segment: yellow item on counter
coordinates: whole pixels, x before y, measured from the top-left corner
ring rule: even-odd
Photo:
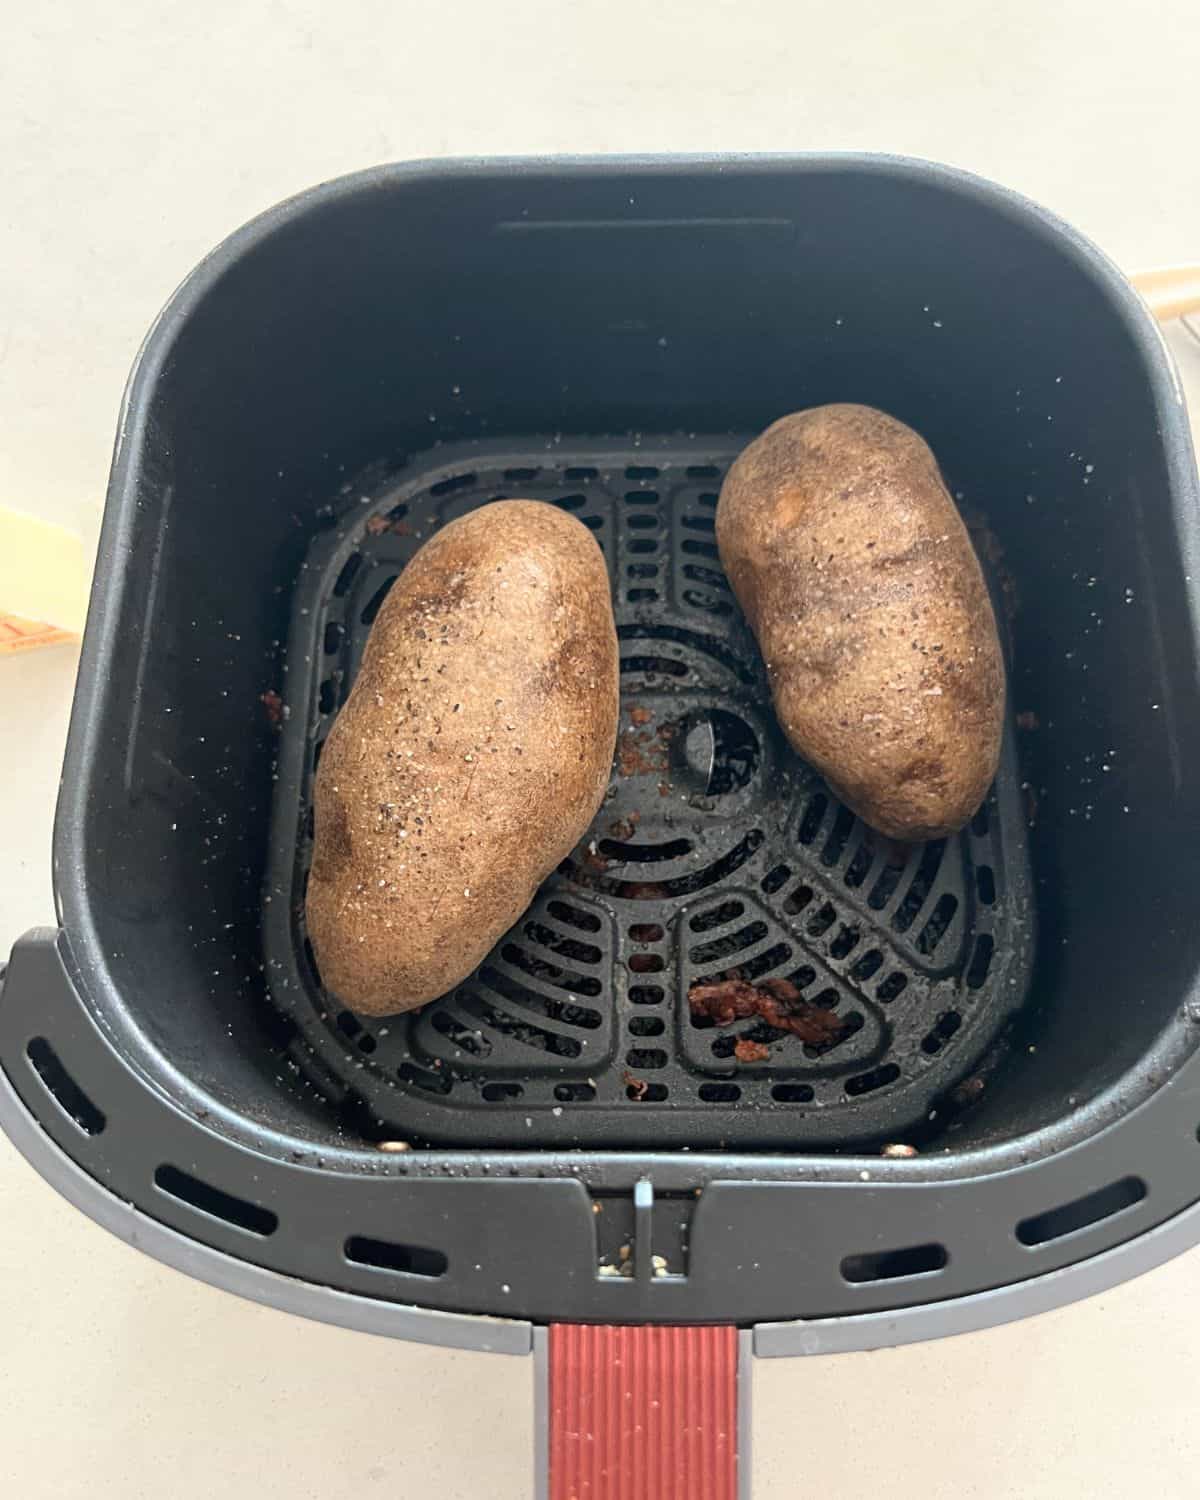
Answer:
[[[0,506],[0,655],[76,640],[83,630],[91,569],[83,541],[69,529]]]

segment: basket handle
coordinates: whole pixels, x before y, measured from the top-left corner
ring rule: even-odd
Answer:
[[[749,1351],[733,1326],[607,1325],[555,1324],[539,1335],[538,1500],[744,1500],[749,1493]]]

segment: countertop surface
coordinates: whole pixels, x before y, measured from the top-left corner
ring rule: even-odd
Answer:
[[[123,381],[142,336],[171,289],[220,238],[263,208],[321,179],[385,160],[458,153],[875,148],[943,159],[993,177],[1044,202],[1096,240],[1125,270],[1200,259],[1196,81],[1200,74],[1200,23],[1186,0],[1132,7],[1099,0],[972,9],[955,2],[881,5],[546,3],[254,3],[3,6],[7,26],[0,68],[0,432],[0,499],[92,533],[102,496]],[[68,1206],[0,1138],[0,1492],[35,1500],[187,1500],[418,1495],[524,1500],[532,1494],[532,1362],[418,1347],[308,1323],[207,1288],[128,1249]],[[988,1332],[873,1354],[755,1364],[752,1473],[758,1500],[811,1490],[830,1500],[884,1493],[901,1498],[1194,1496],[1200,1452],[1194,1393],[1200,1381],[1200,1250],[1086,1303]],[[0,662],[0,954],[26,927],[52,922],[50,827],[77,659],[69,646]],[[1200,345],[1178,326],[1167,333],[1195,413],[1200,412]]]

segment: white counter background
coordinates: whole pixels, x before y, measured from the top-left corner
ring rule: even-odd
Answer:
[[[1001,180],[1057,209],[1129,269],[1200,258],[1200,18],[1193,3],[913,0],[911,4],[532,0],[357,3],[64,3],[50,9],[0,1],[0,499],[91,532],[101,502],[122,384],[145,329],[176,284],[221,237],[276,200],[327,177],[386,160],[453,153],[880,148],[939,158]],[[0,1494],[30,1500],[308,1500],[379,1496],[524,1500],[531,1495],[532,1363],[423,1348],[307,1323],[212,1290],[127,1249],[65,1204],[0,1139]],[[814,1494],[823,1499],[970,1500],[1196,1496],[1200,1466],[1200,1251],[1092,1301],[1002,1329],[902,1350],[818,1360],[757,1362],[754,1380],[755,1500]],[[68,648],[0,661],[0,952],[26,927],[54,920],[49,875],[52,812],[76,662]],[[1178,328],[1169,335],[1196,413],[1200,413],[1200,346]]]

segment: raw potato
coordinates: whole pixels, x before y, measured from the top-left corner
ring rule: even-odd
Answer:
[[[511,500],[488,505],[446,525],[412,559],[389,593],[372,628],[356,683],[324,746],[315,785],[315,845],[307,896],[307,924],[323,983],[350,1009],[382,1016],[410,1010],[446,993],[470,973],[529,905],[538,886],[580,839],[600,806],[609,781],[618,719],[618,651],[606,564],[595,539],[579,521],[542,502]]]
[[[795,749],[821,772],[839,797],[868,824],[893,839],[916,842],[960,830],[980,806],[996,773],[1005,709],[1003,660],[990,598],[968,535],[926,442],[902,422],[869,407],[844,404],[814,408],[782,418],[745,449],[727,474],[717,508],[716,535],[723,567],[763,651],[778,719]]]

